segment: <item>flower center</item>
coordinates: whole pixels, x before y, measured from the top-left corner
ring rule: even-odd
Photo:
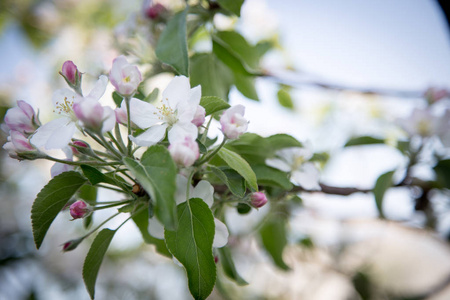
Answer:
[[[161,115],[157,117],[162,121],[164,121],[169,124],[170,127],[178,121],[176,114],[177,111],[175,109],[175,111],[169,106],[165,104],[162,105],[162,106],[158,108],[160,114]]]
[[[65,96],[63,102],[56,101],[55,111],[54,109],[53,112],[57,112],[59,114],[63,113],[64,114],[69,114],[72,112],[72,108],[74,100],[74,98],[72,95],[72,100],[67,99]]]
[[[128,76],[122,79],[122,81],[126,83],[130,82],[131,81],[130,76]]]
[[[430,134],[431,130],[431,125],[429,120],[423,119],[419,121],[417,125],[418,133],[422,136],[426,136]]]
[[[305,160],[303,156],[296,156],[293,161],[293,164],[292,169],[295,170],[299,169],[301,165],[305,162]]]

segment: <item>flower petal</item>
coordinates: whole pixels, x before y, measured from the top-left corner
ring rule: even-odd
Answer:
[[[215,218],[214,217],[215,227],[215,234],[213,242],[213,247],[218,248],[220,248],[224,246],[228,243],[228,239],[229,233],[227,228],[225,224],[219,220]]]
[[[116,123],[116,116],[114,110],[111,109],[113,108],[107,107],[103,107],[103,120],[102,133],[104,133],[112,130],[114,127]]]
[[[191,137],[195,140],[197,138],[198,134],[198,128],[193,124],[191,122],[187,123],[184,123],[176,122],[169,131],[168,134],[168,139],[171,144],[181,140],[184,140],[186,136],[190,136]]]
[[[162,94],[163,98],[163,102],[168,101],[170,108],[176,108],[179,102],[186,101],[186,103],[190,94],[190,86],[189,79],[184,76],[175,76],[168,85]]]
[[[87,97],[97,100],[98,100],[102,97],[105,92],[107,85],[108,81],[108,77],[104,75],[101,75],[91,91],[88,95]]]
[[[130,117],[131,121],[135,123],[139,127],[142,129],[148,128],[162,122],[159,118],[160,114],[159,110],[153,105],[135,98],[132,98],[130,102]]]
[[[300,170],[297,170],[291,173],[291,181],[295,184],[299,185],[304,188],[310,190],[321,190],[321,188],[319,184],[319,172],[313,163],[306,163],[301,166]]]
[[[182,203],[186,201],[186,200],[187,178],[182,175],[178,174],[177,173],[176,180],[176,192],[175,197],[176,203],[177,205]],[[192,189],[192,187],[191,186],[190,189],[190,193]]]
[[[278,158],[272,158],[270,159],[266,159],[265,163],[269,166],[280,170],[284,172],[290,172],[292,167],[283,160]]]
[[[130,135],[130,139],[135,143],[140,146],[143,146],[148,147],[153,145],[159,142],[164,138],[166,130],[168,125],[166,124],[163,124],[159,125],[155,125],[146,130],[145,132],[136,137],[134,137]]]
[[[152,236],[158,239],[164,239],[164,227],[155,217],[149,219],[148,230],[151,236]]]
[[[67,145],[70,141],[76,129],[75,123],[69,118],[63,117],[51,121],[38,128],[34,135],[31,138],[30,142],[35,146],[39,148],[45,145],[45,149],[60,149]]]
[[[193,190],[190,197],[193,198],[200,198],[210,207],[212,206],[214,199],[213,200],[214,189],[212,185],[207,181],[203,180],[201,180]]]

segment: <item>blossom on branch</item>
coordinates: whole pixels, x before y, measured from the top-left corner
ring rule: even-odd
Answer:
[[[26,102],[22,100],[17,100],[17,107],[11,108],[6,112],[4,119],[5,122],[3,127],[4,131],[8,132],[10,130],[17,131],[23,134],[28,135],[34,132],[40,125],[40,123],[31,105]]]
[[[172,157],[176,164],[182,167],[188,167],[193,165],[200,155],[199,151],[199,147],[197,143],[193,137],[189,136],[185,136],[184,138],[172,142],[168,148],[168,149]]]
[[[136,66],[129,64],[125,56],[122,55],[114,59],[112,67],[109,74],[109,78],[112,84],[115,88],[117,92],[123,96],[131,96],[136,92],[139,85],[142,81],[142,76],[139,70]]]
[[[175,76],[163,92],[163,97],[161,106],[157,107],[146,102],[133,98],[130,103],[130,118],[132,122],[145,131],[136,137],[130,136],[131,140],[139,146],[151,146],[161,141],[165,136],[168,129],[168,138],[171,143],[178,140],[182,137],[189,136],[196,138],[198,134],[197,126],[192,123],[201,97],[201,87],[197,86],[191,89],[189,79],[184,76]]]
[[[240,136],[247,131],[248,125],[248,121],[243,117],[245,112],[245,107],[242,105],[236,105],[226,110],[220,119],[220,123],[222,127],[222,131],[227,138],[232,139],[236,139]]]
[[[106,76],[101,75],[89,95],[83,98],[83,97],[68,89],[61,89],[54,92],[52,100],[55,108],[54,112],[62,117],[51,121],[38,128],[31,139],[31,143],[37,147],[41,147],[45,146],[45,149],[60,149],[68,145],[77,128],[78,119],[73,110],[73,105],[83,101],[98,101],[104,94],[108,80]]]
[[[30,152],[37,152],[36,148],[31,145],[28,139],[22,133],[18,131],[13,130],[11,131],[10,132],[10,137],[9,135],[7,139],[9,141],[3,145],[3,149],[4,149],[9,152],[8,153],[11,158],[18,159],[23,159],[23,155]]]
[[[290,173],[290,179],[293,184],[297,185],[309,190],[321,190],[319,183],[319,172],[313,163],[308,161],[312,157],[312,153],[308,148],[294,147],[286,148],[280,150],[275,153],[275,158],[267,159],[266,164],[271,167],[281,170],[281,171]]]

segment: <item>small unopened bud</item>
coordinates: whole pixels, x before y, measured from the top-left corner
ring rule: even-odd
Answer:
[[[82,141],[78,140],[77,140],[73,142],[71,148],[73,154],[75,155],[79,155],[80,153],[79,149],[83,149],[81,150],[84,154],[85,150],[86,150],[90,148],[88,144]]]
[[[70,215],[75,219],[83,218],[89,215],[92,211],[92,209],[88,204],[81,200],[79,200],[75,202],[70,206]]]
[[[166,12],[166,8],[161,4],[160,3],[156,3],[156,4],[151,6],[146,9],[145,13],[147,17],[153,20],[160,18],[162,15],[162,14]]]
[[[63,244],[63,246],[62,251],[65,252],[71,251],[77,248],[78,245],[82,242],[84,238],[82,238],[84,237],[72,240],[71,240]]]
[[[448,91],[445,89],[433,88],[435,87],[432,87],[428,88],[424,95],[429,104],[433,104],[433,103],[437,102],[442,99],[449,96],[449,91]]]
[[[266,196],[263,192],[256,192],[251,195],[251,205],[256,208],[259,208],[265,205],[268,201],[267,197]]]
[[[243,105],[236,105],[226,110],[220,119],[220,123],[222,127],[222,131],[227,138],[232,139],[236,139],[240,136],[247,131],[248,125],[248,121],[244,118],[245,108]]]
[[[205,121],[206,112],[203,106],[198,105],[196,112],[192,121],[191,122],[198,127],[200,127]]]
[[[176,141],[169,146],[168,149],[173,159],[179,166],[186,167],[192,166],[199,156],[199,148],[197,143],[193,137],[189,136],[184,137],[186,138]]]
[[[75,87],[80,86],[81,82],[81,73],[78,71],[77,66],[71,61],[69,60],[63,63],[62,70],[60,73],[71,87]]]

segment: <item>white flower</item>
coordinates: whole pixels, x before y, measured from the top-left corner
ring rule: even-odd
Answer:
[[[410,136],[419,135],[423,137],[431,136],[435,134],[438,129],[439,125],[439,119],[433,115],[430,109],[426,108],[415,108],[411,114],[411,115],[406,118],[399,119],[397,122]]]
[[[265,160],[267,165],[285,172],[289,172],[291,177],[290,178],[291,182],[308,190],[320,190],[321,188],[319,184],[319,172],[313,163],[307,161],[312,157],[312,153],[308,148],[292,147],[290,148],[285,148],[280,150],[275,153],[276,158],[269,159]]]
[[[195,188],[190,186],[189,198],[199,198],[203,200],[210,208],[213,203],[213,198],[214,190],[212,186],[208,181],[202,180],[197,185]],[[213,243],[213,247],[218,248],[222,247],[226,245],[228,241],[229,232],[225,224],[219,220],[215,218],[214,220],[215,224],[215,234]],[[182,203],[186,201],[187,178],[181,175],[177,175],[177,188],[175,197],[177,205]],[[149,224],[148,229],[150,234],[154,237],[160,239],[164,239],[164,228],[162,224],[155,218],[149,218]]]
[[[242,105],[236,105],[226,110],[223,114],[220,119],[220,123],[222,127],[222,131],[227,138],[232,139],[237,139],[241,135],[247,131],[248,125],[248,121],[243,117],[245,112],[245,107]]]
[[[130,136],[133,142],[140,146],[150,146],[162,141],[168,128],[168,138],[171,143],[176,140],[188,135],[196,138],[198,134],[198,129],[192,122],[201,98],[201,90],[200,85],[191,89],[188,78],[184,76],[176,76],[169,84],[164,91],[162,103],[158,108],[146,102],[133,98],[130,103],[130,118],[132,122],[142,129],[147,129],[143,133],[136,137]]]
[[[178,166],[187,167],[192,166],[199,156],[199,148],[197,143],[193,137],[189,136],[185,136],[184,139],[177,140],[170,144],[168,149],[173,159]]]
[[[118,93],[124,96],[131,96],[136,92],[139,85],[142,81],[142,76],[139,70],[136,66],[129,64],[125,56],[122,55],[114,59],[112,67],[110,71],[109,78],[112,84],[116,89]]]
[[[76,130],[78,120],[73,110],[73,104],[86,100],[98,101],[104,93],[105,91],[108,80],[106,76],[101,75],[92,90],[87,97],[84,98],[68,89],[62,89],[55,91],[52,98],[53,104],[55,108],[54,112],[62,117],[51,121],[38,128],[35,133],[31,138],[31,143],[37,147],[45,146],[45,149],[60,149],[66,146],[70,141]]]

